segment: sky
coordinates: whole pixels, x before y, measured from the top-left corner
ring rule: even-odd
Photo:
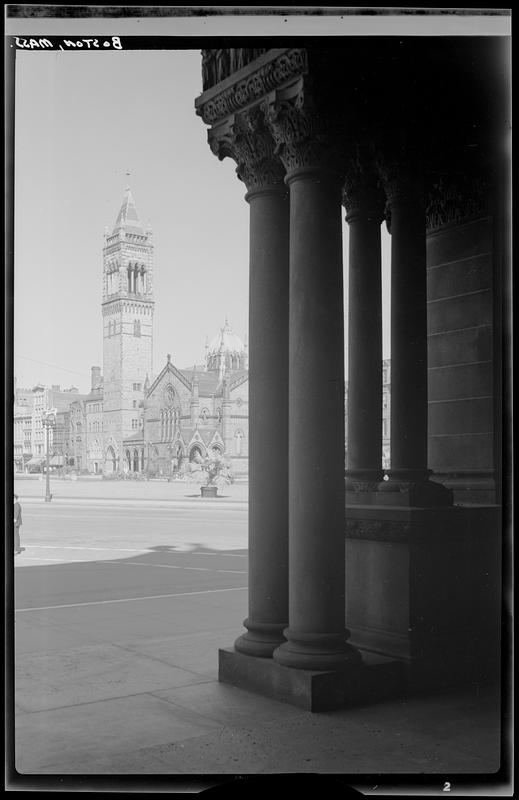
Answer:
[[[245,187],[236,177],[234,161],[227,159],[220,163],[207,144],[207,127],[194,112],[194,100],[201,92],[200,50],[136,51],[17,51],[15,78],[15,168],[14,373],[19,387],[31,388],[38,382],[89,391],[91,366],[102,365],[101,289],[103,236],[106,225],[111,232],[129,184],[143,225],[151,221],[154,237],[154,375],[159,374],[169,353],[179,369],[203,363],[205,340],[215,337],[227,318],[235,333],[244,339],[248,331],[248,204],[244,201]],[[383,225],[384,358],[389,357],[389,236]],[[344,221],[345,309],[347,305],[347,271],[348,227]]]

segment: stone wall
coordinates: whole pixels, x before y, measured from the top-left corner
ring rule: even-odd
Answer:
[[[488,217],[443,228],[427,236],[428,342],[428,426],[429,466],[454,488],[459,499],[494,502],[494,392],[493,335],[492,219]]]

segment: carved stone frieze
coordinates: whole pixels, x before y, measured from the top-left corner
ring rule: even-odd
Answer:
[[[346,490],[349,492],[373,492],[377,490],[379,485],[380,481],[364,481],[360,480],[348,479],[346,483]]]
[[[285,170],[280,160],[275,153],[275,144],[271,134],[264,122],[263,114],[258,107],[236,114],[228,125],[210,130],[209,140],[211,148],[221,161],[224,157],[231,157],[237,164],[236,173],[250,191],[273,186],[284,186]]]
[[[225,88],[215,96],[211,96],[205,100],[202,95],[201,101],[197,106],[196,112],[206,124],[214,125],[232,114],[253,104],[261,102],[269,93],[308,71],[308,62],[306,50],[301,48],[292,48],[285,51],[240,80]],[[206,74],[206,79],[209,80],[210,71],[211,57],[216,64],[216,55],[210,57],[206,56],[205,67],[203,59],[203,70]]]
[[[390,520],[369,520],[347,519],[345,528],[346,538],[353,539],[357,539],[383,541],[406,541],[412,533],[417,532],[418,527],[417,523],[413,523]]]
[[[441,178],[434,182],[429,193],[426,213],[427,231],[432,231],[447,225],[462,222],[471,218],[486,216],[490,213],[490,193],[488,183],[484,177],[460,174],[447,181]]]
[[[232,49],[204,49],[201,51],[202,55],[202,78],[204,91],[212,87],[239,70],[266,52],[266,48],[260,49],[230,48]]]

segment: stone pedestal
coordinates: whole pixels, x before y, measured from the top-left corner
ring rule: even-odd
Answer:
[[[407,685],[415,688],[473,680],[484,681],[499,672],[501,617],[501,535],[500,514],[498,506],[460,507],[431,509],[356,505],[347,507],[346,540],[346,621],[351,632],[351,642],[361,649],[401,660],[406,665]]]
[[[381,700],[403,693],[405,686],[405,670],[402,664],[394,659],[367,653],[363,663],[353,668],[329,671],[315,671],[284,666],[271,659],[259,659],[241,654],[230,648],[219,650],[219,681],[281,701],[286,702],[312,712],[322,712]]]

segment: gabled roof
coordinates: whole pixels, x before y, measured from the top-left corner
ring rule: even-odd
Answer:
[[[185,376],[182,371],[178,370],[171,362],[168,357],[166,365],[152,383],[146,394],[147,398],[152,393],[163,378],[168,373],[177,378],[191,391],[191,383]]]
[[[208,397],[216,392],[218,384],[218,373],[214,372],[208,372],[191,369],[192,370],[182,370],[181,372],[189,382],[190,386],[192,385],[194,374],[198,379],[198,386],[199,396]]]
[[[223,389],[223,385],[220,381],[220,376],[218,372],[214,371],[205,371],[204,367],[196,365],[189,369],[184,369],[180,370],[173,366],[168,355],[168,360],[165,366],[152,383],[146,394],[147,397],[154,391],[167,373],[179,379],[186,387],[191,392],[193,383],[195,375],[198,381],[198,389],[199,397],[207,398],[212,395],[221,396]],[[248,369],[241,369],[225,372],[229,379],[229,388],[233,389],[245,382],[248,378]]]

